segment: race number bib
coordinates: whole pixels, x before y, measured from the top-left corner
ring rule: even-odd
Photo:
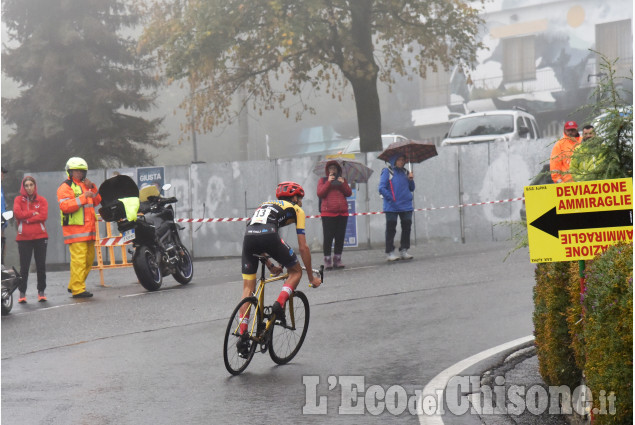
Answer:
[[[251,219],[250,224],[265,224],[267,223],[267,219],[271,211],[271,208],[267,207],[263,208],[260,208],[255,211],[254,214]]]

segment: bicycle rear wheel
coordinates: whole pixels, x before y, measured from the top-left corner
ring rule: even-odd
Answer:
[[[285,308],[286,320],[286,324],[275,323],[271,330],[271,336],[269,342],[269,351],[271,359],[278,364],[285,364],[291,360],[299,351],[304,341],[308,329],[310,314],[309,304],[306,295],[300,291],[296,291],[289,299]]]
[[[258,343],[254,340],[258,330],[258,325],[262,320],[262,313],[258,308],[258,300],[254,297],[246,297],[235,308],[230,318],[225,334],[223,352],[226,369],[233,375],[238,375],[247,368],[255,353]],[[238,350],[237,344],[241,338],[248,338],[249,346],[247,351],[241,355]],[[245,335],[241,335],[240,330],[240,324],[244,316],[248,321]]]

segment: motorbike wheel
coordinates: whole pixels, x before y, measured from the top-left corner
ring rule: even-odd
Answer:
[[[139,246],[133,258],[133,267],[138,278],[142,286],[149,291],[156,291],[161,287],[162,281],[162,276],[160,266],[153,250],[146,246]]]
[[[1,312],[2,316],[4,316],[8,315],[12,308],[13,304],[13,299],[12,294],[9,293],[8,289],[4,288],[2,288],[1,297]]]
[[[185,247],[181,245],[180,248],[182,250],[183,254],[180,259],[178,264],[176,266],[176,271],[172,274],[176,281],[183,285],[188,284],[192,280],[193,274],[193,264],[191,256],[189,252]]]

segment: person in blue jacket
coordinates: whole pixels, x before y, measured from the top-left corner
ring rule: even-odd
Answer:
[[[394,261],[399,259],[408,260],[414,258],[408,252],[410,245],[410,235],[412,223],[413,207],[413,193],[415,189],[414,177],[412,172],[407,171],[404,167],[406,160],[404,155],[397,154],[389,159],[390,166],[382,170],[379,185],[379,190],[380,194],[383,198],[383,208],[386,218],[386,229],[385,234],[386,242],[385,253],[386,251],[388,261]],[[400,256],[396,256],[394,242],[398,217],[401,221],[401,238],[399,252]]]

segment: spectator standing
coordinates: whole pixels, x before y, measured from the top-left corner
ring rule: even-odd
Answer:
[[[20,261],[20,273],[22,280],[19,288],[19,303],[26,303],[26,294],[29,271],[32,255],[36,261],[38,301],[43,302],[47,300],[45,293],[46,285],[46,258],[48,235],[45,225],[48,215],[48,201],[42,196],[38,195],[35,178],[27,176],[22,180],[20,195],[15,198],[13,206],[14,217],[17,225],[17,233],[16,238]]]
[[[6,228],[8,224],[5,222],[1,226],[1,248],[0,246],[1,254],[1,263],[4,264],[5,256],[6,239],[4,233]],[[0,188],[1,214],[3,214],[6,210],[6,202],[1,184]],[[3,167],[1,167],[1,173],[0,182],[8,171]]]
[[[595,132],[594,127],[593,125],[588,124],[583,127],[582,138],[582,142],[592,138],[596,136]]]
[[[572,181],[578,182],[592,180],[600,179],[603,177],[597,172],[603,168],[601,165],[606,159],[602,152],[594,152],[593,144],[590,140],[596,137],[595,131],[593,126],[589,124],[583,127],[581,144],[577,145],[571,158],[569,171],[572,177]]]
[[[390,166],[382,170],[379,185],[379,192],[383,198],[383,210],[386,217],[385,246],[388,261],[394,261],[399,259],[408,260],[414,258],[408,252],[410,245],[410,235],[412,222],[413,206],[413,193],[415,189],[414,177],[412,172],[409,172],[404,168],[406,160],[405,155],[397,154],[389,159]],[[395,253],[394,239],[396,234],[397,222],[398,218],[401,222],[401,238],[398,257]]]
[[[86,178],[88,167],[84,159],[77,157],[72,157],[67,162],[65,168],[69,178],[61,184],[57,191],[57,197],[61,212],[61,220],[63,231],[64,241],[69,247],[71,259],[70,264],[70,278],[68,289],[74,298],[87,298],[94,295],[87,291],[85,281],[89,273],[94,260],[95,252],[96,228],[96,216],[95,207],[102,201],[96,185]]]
[[[569,182],[573,180],[572,176],[569,171],[570,167],[571,159],[573,152],[580,142],[579,134],[577,128],[579,127],[575,121],[567,121],[564,126],[564,135],[553,147],[550,158],[550,168],[552,179],[555,183],[562,183]]]
[[[323,232],[323,242],[324,264],[326,269],[341,268],[345,267],[341,260],[343,249],[344,241],[348,219],[348,203],[346,198],[352,195],[352,190],[348,183],[342,176],[342,170],[340,165],[335,161],[328,161],[325,166],[326,177],[319,178],[317,189],[317,195],[320,200],[320,209]],[[331,259],[331,252],[334,240],[333,257]]]

